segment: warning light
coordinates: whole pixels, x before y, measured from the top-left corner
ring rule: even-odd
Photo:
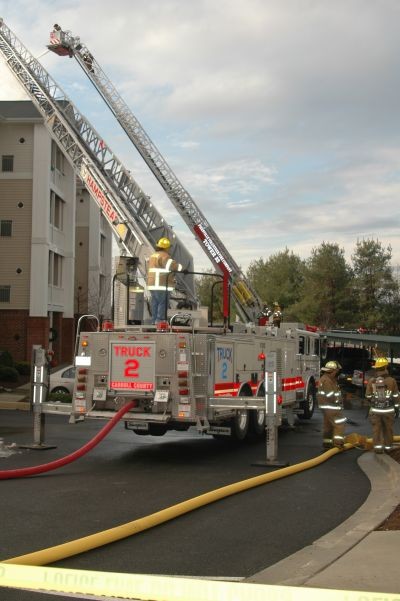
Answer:
[[[278,405],[281,405],[283,401],[283,399],[282,395],[277,395],[277,401]]]
[[[258,359],[258,360],[262,361],[265,360],[266,357],[264,353],[262,351],[260,354],[259,352]]]

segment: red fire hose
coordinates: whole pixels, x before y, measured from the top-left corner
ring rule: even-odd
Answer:
[[[127,412],[132,408],[136,406],[136,401],[131,401],[121,408],[109,422],[87,443],[83,447],[64,457],[42,465],[17,469],[0,471],[0,479],[8,479],[25,477],[39,474],[56,469],[74,461],[84,455],[92,449],[104,438],[123,416]]]

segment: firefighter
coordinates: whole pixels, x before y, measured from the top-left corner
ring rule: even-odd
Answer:
[[[175,281],[173,277],[167,275],[172,271],[182,271],[182,265],[173,260],[168,252],[167,252],[171,245],[170,240],[164,236],[158,241],[155,252],[150,256],[148,265],[147,284],[148,289],[151,293],[152,317],[152,323],[155,324],[165,321],[169,298],[169,293],[174,289]]]
[[[317,396],[319,408],[323,411],[323,448],[343,447],[344,441],[344,431],[346,419],[343,414],[343,398],[337,379],[342,366],[336,361],[328,361],[325,366],[320,369],[324,372],[319,381],[318,386]]]
[[[280,326],[281,321],[282,317],[282,311],[280,306],[279,303],[275,302],[273,306],[272,319],[273,324],[274,326],[279,328]]]
[[[269,305],[264,305],[264,306],[261,312],[258,316],[258,325],[263,326],[268,324],[269,323],[269,319],[272,314],[272,310],[267,306]]]
[[[370,403],[369,416],[373,431],[373,448],[376,453],[383,453],[391,450],[393,441],[393,428],[395,413],[395,408],[398,404],[399,398],[399,393],[396,380],[390,376],[387,369],[388,365],[388,360],[383,357],[377,357],[373,368],[377,373],[368,382],[366,389],[366,398]]]

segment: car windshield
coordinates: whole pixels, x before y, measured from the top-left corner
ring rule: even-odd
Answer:
[[[75,377],[75,367],[70,367],[62,373],[62,377],[65,378],[69,378],[74,379]]]

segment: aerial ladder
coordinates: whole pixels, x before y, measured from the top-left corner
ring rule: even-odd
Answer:
[[[189,252],[160,214],[150,199],[140,187],[109,146],[38,61],[24,46],[0,17],[0,51],[10,69],[30,97],[40,113],[51,136],[67,156],[75,172],[79,177],[102,212],[112,229],[122,254],[134,258],[139,275],[145,276],[147,258],[153,251],[158,240],[162,237],[171,239],[171,251],[186,273],[177,277],[177,288],[183,298],[197,304],[195,289],[193,258]]]
[[[257,293],[246,279],[240,268],[237,264],[202,213],[189,193],[184,187],[112,83],[86,45],[82,43],[79,37],[74,37],[70,31],[64,31],[57,23],[50,35],[50,43],[47,48],[61,56],[74,57],[107,104],[118,121],[154,175],[182,218],[190,229],[206,254],[214,266],[225,278],[229,278],[238,314],[245,321],[255,322],[262,312],[264,306]]]

